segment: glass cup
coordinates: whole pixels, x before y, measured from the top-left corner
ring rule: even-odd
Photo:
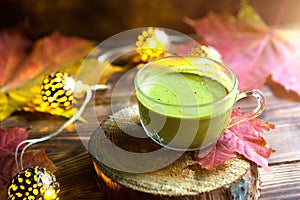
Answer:
[[[142,126],[149,137],[162,146],[176,150],[186,151],[191,150],[209,151],[214,145],[225,129],[243,121],[257,117],[263,110],[265,106],[265,98],[259,89],[242,90],[238,90],[238,81],[236,76],[230,68],[221,63],[207,58],[190,55],[177,55],[175,56],[164,57],[145,64],[136,74],[134,82],[140,117]],[[240,118],[230,121],[230,115],[234,104],[239,100],[251,96],[255,97],[257,101],[257,107],[253,110],[243,114]]]

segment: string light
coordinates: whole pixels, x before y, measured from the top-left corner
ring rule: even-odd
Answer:
[[[82,114],[86,106],[90,100],[92,96],[92,91],[101,90],[110,88],[110,86],[106,85],[95,85],[91,86],[84,84],[80,81],[76,81],[76,89],[78,94],[85,92],[85,99],[83,103],[77,112],[67,121],[57,130],[49,135],[41,138],[24,140],[17,145],[15,152],[15,156],[16,164],[18,171],[20,171],[18,161],[18,154],[17,154],[19,150],[22,145],[27,144],[22,150],[21,152],[20,159],[20,166],[22,170],[23,168],[22,161],[24,152],[25,152],[27,148],[34,144],[45,141],[57,135],[69,125],[79,118]],[[70,88],[71,92],[75,90],[75,84],[72,84],[72,88]],[[74,79],[73,82],[75,83]]]
[[[60,107],[60,106],[67,107],[65,103],[68,102],[70,103],[73,99],[76,85],[76,94],[80,94],[84,93],[85,98],[82,104],[76,113],[58,129],[52,133],[46,136],[40,138],[24,140],[18,144],[15,150],[15,161],[18,173],[13,180],[12,180],[8,190],[8,199],[21,199],[55,200],[59,199],[57,195],[59,191],[59,184],[53,174],[45,169],[37,166],[25,169],[23,169],[23,156],[27,148],[34,144],[48,140],[57,135],[81,116],[85,108],[89,102],[92,96],[92,91],[101,90],[111,88],[107,85],[96,85],[90,86],[85,84],[80,81],[76,81],[69,74],[62,72],[54,72],[44,78],[41,88],[42,90],[43,100],[47,101],[51,104],[55,102],[55,106]],[[18,159],[18,153],[22,145],[25,145],[20,154]],[[62,98],[67,95],[69,99]]]
[[[63,109],[64,110],[69,110],[72,108],[73,94],[75,86],[75,82],[72,76],[69,74],[65,72],[54,72],[44,77],[41,87],[41,91],[42,99],[43,101],[48,103],[48,105],[55,109],[58,107]]]
[[[58,200],[58,193],[60,192],[60,188],[59,184],[56,179],[55,175],[46,169],[41,167],[35,166],[37,167],[32,167],[21,171],[14,177],[8,189],[8,199],[19,199],[36,200],[34,199],[43,200]]]
[[[202,57],[206,57],[219,62],[222,62],[222,57],[220,53],[213,47],[204,45],[200,45],[199,47],[195,48],[192,49],[189,53],[189,54],[198,56]]]
[[[139,35],[136,42],[136,50],[140,57],[143,62],[148,62],[150,61],[164,56],[166,52],[167,47],[170,45],[170,41],[166,33],[163,31],[157,28],[152,28],[150,27]]]

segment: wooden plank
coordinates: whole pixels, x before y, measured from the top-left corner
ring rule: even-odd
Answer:
[[[282,164],[271,166],[271,173],[266,172],[260,168],[259,170],[261,177],[262,182],[261,195],[261,200],[274,200],[281,199],[279,200],[288,199],[292,200],[300,199],[300,162],[295,162],[297,163],[292,163]]]
[[[300,119],[300,101],[294,99],[288,98],[282,93],[281,97],[275,96],[273,92],[277,92],[272,90],[268,87],[264,87],[263,91],[266,96],[267,101],[267,105],[265,110],[261,116],[261,118],[271,123],[275,124],[276,128],[270,132],[265,134],[265,136],[269,143],[271,147],[277,151],[272,154],[269,163],[275,163],[295,161],[300,160],[300,146],[298,142],[300,139],[300,127],[299,123]]]
[[[61,185],[60,199],[68,200],[81,199],[95,199],[104,200],[105,198],[100,192],[97,186],[96,177],[94,169],[90,158],[88,152],[83,152],[75,156],[67,158],[62,162],[58,163],[59,169],[56,174],[57,177]]]

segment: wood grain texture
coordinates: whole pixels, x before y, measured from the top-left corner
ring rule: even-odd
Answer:
[[[262,194],[261,199],[268,200],[288,199],[291,200],[300,199],[300,163],[298,162],[293,162],[295,163],[276,164],[278,165],[271,166],[271,173],[268,173],[260,169],[260,173],[262,178]]]
[[[273,88],[273,91],[268,87],[264,87],[263,90],[267,100],[267,105],[265,110],[260,117],[266,121],[275,124],[276,129],[270,132],[266,133],[265,136],[271,147],[277,151],[272,154],[269,163],[272,164],[286,162],[296,161],[300,160],[300,146],[298,142],[300,139],[300,101],[296,100],[286,93],[280,92],[281,96],[275,96],[273,92],[275,89],[275,93],[277,88]]]

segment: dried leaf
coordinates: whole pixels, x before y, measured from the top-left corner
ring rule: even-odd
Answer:
[[[46,168],[51,171],[55,171],[55,165],[47,157],[44,149],[40,149],[42,150],[30,150],[25,152],[23,158],[23,164],[24,168],[26,168],[36,166],[40,166]],[[4,189],[4,188],[12,179],[17,173],[18,171],[16,167],[15,158],[14,154],[8,154],[10,155],[0,156],[0,190]]]
[[[282,85],[288,90],[292,90],[300,94],[300,86],[299,82],[300,78],[300,38],[299,40],[300,30],[298,27],[294,28],[277,28],[267,26],[251,6],[244,0],[241,8],[237,16],[222,14],[211,13],[205,17],[198,20],[186,19],[186,23],[193,27],[197,34],[204,38],[204,43],[214,47],[221,53],[224,63],[233,69],[239,80],[239,88],[261,88],[269,76],[276,82]]]
[[[32,42],[29,37],[26,30],[21,28],[18,28],[14,29],[9,29],[0,33],[0,87],[1,87],[9,82],[15,76],[16,76],[14,72],[18,67],[19,63],[20,63],[24,60],[27,55],[28,51],[32,44]]]
[[[28,136],[27,130],[22,128],[14,128],[7,130],[4,129],[0,127],[0,156],[3,156],[9,154],[14,153],[15,150],[17,145],[24,140],[26,140]]]
[[[22,128],[14,128],[7,130],[0,128],[0,190],[2,190],[5,185],[10,182],[11,179],[17,174],[17,170],[16,166],[14,153],[17,146],[20,142],[27,139],[28,135],[27,130]],[[55,167],[51,160],[48,159],[43,148],[40,150],[31,150],[24,153],[23,160],[23,165],[25,168],[34,166],[38,165],[39,166],[45,167],[50,170],[54,170]]]
[[[261,134],[274,128],[274,125],[265,123],[263,120],[257,119],[253,119],[238,124],[226,130],[224,134],[219,138],[215,146],[205,157],[196,159],[196,162],[202,166],[207,169],[212,169],[227,160],[231,158],[237,157],[238,154],[243,156],[248,159],[256,163],[262,167],[267,171],[269,171],[268,164],[268,159],[270,155],[274,150],[268,146],[267,142]],[[231,118],[238,117],[242,115],[238,109],[232,112]]]
[[[95,45],[90,41],[76,37],[66,37],[56,32],[46,37],[39,39],[32,45],[28,38],[17,31],[13,34],[8,31],[4,31],[0,33],[0,88],[0,122],[16,110],[21,110],[30,102],[39,96],[40,92],[40,85],[45,75],[55,71],[63,70],[67,72],[75,74],[81,62],[81,59],[89,53]]]

